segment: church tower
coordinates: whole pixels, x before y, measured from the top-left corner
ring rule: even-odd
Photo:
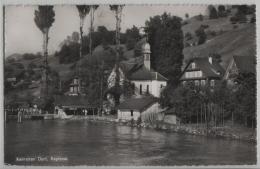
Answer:
[[[149,71],[151,68],[150,57],[151,51],[150,50],[150,46],[148,42],[145,42],[142,47],[142,52],[144,60],[144,65]]]

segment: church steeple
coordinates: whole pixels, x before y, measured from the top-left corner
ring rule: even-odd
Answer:
[[[143,44],[142,49],[142,53],[144,61],[144,65],[149,71],[151,68],[150,57],[151,51],[150,50],[150,46],[148,42],[147,43],[147,39],[146,42]]]

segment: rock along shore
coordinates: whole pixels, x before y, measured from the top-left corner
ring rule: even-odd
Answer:
[[[242,132],[234,131],[233,128],[229,127],[209,127],[211,128],[200,127],[185,125],[176,125],[159,122],[153,124],[149,124],[145,123],[138,124],[135,122],[123,122],[118,120],[114,118],[103,116],[102,117],[98,116],[83,116],[81,117],[74,117],[70,119],[72,120],[76,120],[83,119],[95,122],[101,121],[106,122],[116,123],[119,125],[141,128],[145,128],[158,130],[170,132],[174,132],[186,134],[196,135],[201,136],[205,136],[219,138],[233,139],[238,140],[251,142],[256,143],[256,131],[249,133],[246,134]]]

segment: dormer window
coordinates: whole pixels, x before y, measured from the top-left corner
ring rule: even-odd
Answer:
[[[215,81],[213,80],[210,81],[210,86],[213,87],[215,86]]]
[[[191,65],[191,68],[194,69],[195,69],[195,66],[196,68],[194,61]]]

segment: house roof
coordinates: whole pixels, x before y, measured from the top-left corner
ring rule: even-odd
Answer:
[[[234,61],[236,65],[236,66],[240,72],[245,73],[255,73],[256,71],[256,61],[254,57],[252,56],[240,56],[236,55],[234,56],[233,57]]]
[[[121,103],[118,107],[119,110],[136,110],[141,112],[144,111],[144,110],[158,101],[159,100],[153,97],[144,97],[142,98],[132,98],[128,99]]]
[[[169,108],[162,112],[163,113],[165,113],[165,115],[176,115],[176,109],[174,106],[173,108]]]
[[[154,80],[163,81],[167,81],[168,79],[159,73],[154,71],[153,69],[149,70],[144,66],[143,61],[143,57],[139,57],[137,58],[131,59],[127,61],[123,61],[120,63],[120,67],[126,74],[126,75],[129,79],[130,80]]]
[[[69,96],[61,95],[57,95],[55,96],[54,97],[54,104],[59,106],[66,107],[74,107],[81,108],[85,107],[83,108],[97,107],[97,105],[90,104],[85,96]]]
[[[135,71],[129,76],[130,80],[154,80],[163,81],[167,81],[168,79],[159,73],[152,70],[153,69],[149,70],[144,66],[143,64],[140,68]]]
[[[186,66],[183,72],[184,75],[184,73],[192,62],[194,62],[197,66],[203,73],[203,77],[207,77],[220,78],[222,77],[225,71],[222,66],[221,66],[219,62],[213,60],[212,64],[209,62],[207,57],[203,57],[205,58],[195,58],[189,61],[189,62]],[[181,79],[186,79],[186,78],[182,76]]]

